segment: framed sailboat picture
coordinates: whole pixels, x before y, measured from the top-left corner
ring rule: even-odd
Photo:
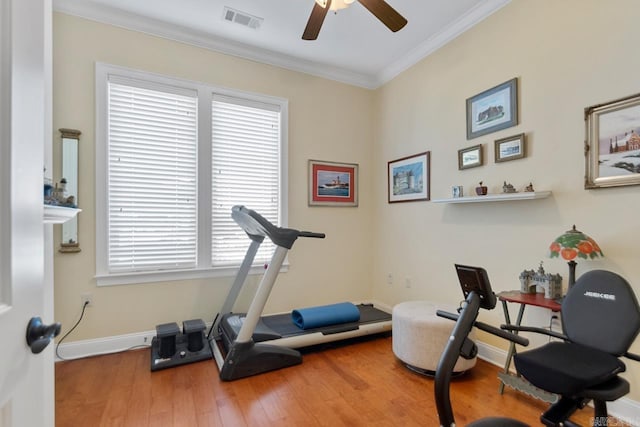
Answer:
[[[308,160],[309,181],[308,202],[309,206],[342,206],[353,207],[358,206],[358,164],[342,163],[313,160]]]

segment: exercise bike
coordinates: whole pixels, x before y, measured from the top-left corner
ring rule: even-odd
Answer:
[[[525,338],[476,320],[480,308],[491,310],[496,306],[496,297],[491,288],[486,271],[482,268],[455,264],[456,270],[465,299],[458,314],[437,310],[437,316],[457,321],[437,366],[434,383],[434,390],[437,410],[441,427],[456,427],[450,396],[450,384],[454,367],[459,356],[470,359],[477,355],[477,345],[467,337],[474,326],[484,331],[524,346],[528,345],[529,341]],[[490,417],[472,423],[468,426],[479,427],[528,427],[528,425],[516,420],[505,418]]]
[[[437,315],[457,321],[438,365],[435,380],[435,398],[441,426],[452,427],[455,423],[449,395],[449,387],[453,368],[458,357],[473,357],[477,352],[476,345],[467,338],[472,326],[524,346],[528,345],[527,339],[507,331],[523,331],[540,333],[557,339],[535,349],[517,353],[513,359],[518,372],[534,386],[558,395],[560,399],[548,408],[539,419],[544,426],[580,427],[568,419],[574,412],[593,401],[594,407],[593,426],[608,426],[607,402],[615,401],[630,392],[630,383],[617,374],[626,371],[621,357],[640,362],[640,356],[628,350],[640,332],[640,306],[629,283],[615,272],[595,270],[584,273],[569,290],[563,300],[562,307],[563,334],[541,328],[510,325],[502,325],[501,329],[476,321],[479,309],[493,309],[497,303],[486,272],[483,268],[455,265],[465,299],[458,314],[438,311]],[[491,418],[473,422],[470,426],[499,427],[519,427],[527,425],[517,420],[505,418]]]

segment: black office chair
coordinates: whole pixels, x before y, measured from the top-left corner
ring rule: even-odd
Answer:
[[[562,322],[564,335],[540,328],[503,325],[503,329],[543,333],[562,340],[550,342],[538,348],[516,354],[514,360],[518,373],[535,386],[559,395],[560,399],[541,416],[542,424],[549,426],[576,426],[567,419],[576,411],[593,399],[595,412],[594,425],[606,425],[608,415],[606,402],[617,400],[629,392],[629,383],[617,375],[627,369],[620,356],[640,362],[640,356],[628,352],[629,348],[640,331],[640,306],[629,283],[619,275],[608,271],[596,270],[583,274],[567,294],[562,303]]]

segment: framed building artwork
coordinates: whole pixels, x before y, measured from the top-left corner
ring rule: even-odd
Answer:
[[[425,152],[406,157],[388,162],[388,203],[430,200],[430,151]]]
[[[466,100],[467,140],[471,139],[503,129],[515,126],[518,122],[517,78],[514,78],[478,94]]]
[[[585,149],[585,185],[586,189],[640,184],[640,93],[609,102],[585,108],[585,126],[586,130]]]

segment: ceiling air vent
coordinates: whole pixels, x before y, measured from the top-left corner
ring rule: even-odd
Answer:
[[[225,6],[224,8],[223,17],[224,20],[230,22],[254,29],[259,29],[264,19]]]

